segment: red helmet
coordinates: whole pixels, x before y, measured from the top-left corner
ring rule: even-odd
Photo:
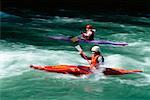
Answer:
[[[87,27],[85,28],[92,29],[93,29],[93,26],[89,24],[85,26]]]

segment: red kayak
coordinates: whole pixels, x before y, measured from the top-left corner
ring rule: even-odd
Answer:
[[[47,66],[37,66],[31,65],[30,67],[35,69],[42,70],[49,72],[53,72],[67,74],[71,74],[76,76],[85,75],[92,74],[92,72],[89,67],[90,66],[83,66],[67,65],[63,65]],[[129,70],[117,68],[104,68],[103,73],[106,75],[118,75],[131,74],[139,72],[143,72],[140,70]]]

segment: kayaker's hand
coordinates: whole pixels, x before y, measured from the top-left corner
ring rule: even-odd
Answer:
[[[80,45],[76,45],[75,47],[79,52],[83,52],[83,51]]]
[[[82,53],[83,55],[83,51],[82,51],[77,52],[81,55]]]
[[[92,70],[96,70],[97,69],[93,66],[88,67]]]
[[[81,31],[80,34],[81,34],[85,33]]]

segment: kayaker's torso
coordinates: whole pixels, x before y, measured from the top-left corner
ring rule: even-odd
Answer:
[[[94,55],[94,53],[91,57],[91,62],[90,66],[95,67],[99,66],[99,64],[98,57],[99,59],[100,55]]]
[[[91,40],[89,41],[94,40],[94,31],[93,31],[90,29],[88,30],[84,33],[82,33],[82,35],[83,39],[87,40]]]

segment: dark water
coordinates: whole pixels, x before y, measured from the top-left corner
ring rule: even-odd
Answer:
[[[0,86],[1,100],[82,100],[140,100],[149,100],[150,96],[150,38],[150,18],[142,17],[134,17],[126,15],[110,15],[104,14],[94,15],[90,18],[87,18],[81,14],[80,16],[74,18],[63,16],[51,16],[35,15],[31,18],[21,17],[0,12],[1,18],[1,29],[0,52]],[[49,40],[46,36],[75,36],[84,30],[84,26],[89,23],[96,27],[96,32],[95,39],[97,40],[104,39],[102,40],[121,41],[126,42],[130,45],[123,47],[119,47],[108,45],[101,45],[102,52],[105,57],[105,66],[122,68],[129,69],[139,69],[145,71],[140,74],[136,74],[120,76],[105,76],[100,73],[96,73],[96,74],[89,77],[76,77],[69,75],[65,75],[53,73],[48,73],[40,71],[36,71],[29,68],[29,64],[42,65],[56,65],[60,64],[81,65],[87,65],[88,63],[79,56],[72,43],[68,43],[63,41],[59,41]],[[86,54],[90,55],[90,48],[94,45],[90,44],[81,44]]]

